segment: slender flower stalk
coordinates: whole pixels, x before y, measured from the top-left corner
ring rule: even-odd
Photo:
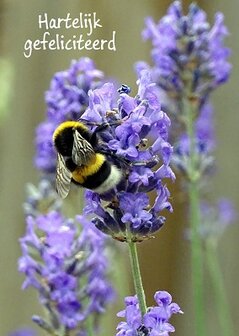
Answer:
[[[198,232],[198,228],[200,224],[199,201],[198,184],[194,182],[190,182],[189,189],[190,222],[192,230],[191,243],[191,250],[192,280],[194,297],[195,307],[195,313],[197,329],[197,334],[202,336],[202,331],[205,331],[205,312],[204,308],[203,277],[203,258],[201,242]]]
[[[130,253],[131,266],[133,277],[135,290],[139,303],[140,310],[142,317],[146,312],[147,308],[145,296],[141,274],[140,269],[138,257],[137,248],[136,243],[132,242],[128,242],[129,249]]]
[[[203,270],[203,257],[201,241],[199,234],[200,220],[200,197],[199,193],[200,183],[199,174],[197,168],[196,146],[195,139],[196,139],[194,127],[194,113],[193,104],[189,101],[188,96],[183,100],[183,110],[185,114],[185,119],[187,133],[189,138],[190,148],[188,159],[188,192],[190,213],[191,237],[191,257],[192,277],[192,281],[194,298],[197,335],[205,335],[205,319],[204,298],[203,287],[204,289]]]
[[[200,211],[202,219],[199,232],[201,239],[205,247],[206,263],[213,287],[214,297],[218,314],[221,331],[222,335],[227,336],[234,336],[233,323],[229,307],[230,307],[227,297],[224,282],[224,278],[218,258],[218,251],[217,251],[219,240],[223,235],[228,227],[235,222],[237,215],[232,203],[226,199],[220,199],[216,205],[210,205],[207,203],[201,203],[201,207]]]
[[[226,293],[224,285],[224,281],[221,269],[218,258],[217,251],[217,247],[214,240],[208,239],[205,244],[206,248],[206,259],[209,272],[210,276],[213,286],[214,293],[214,297],[218,314],[221,333],[224,336],[233,336],[234,334],[233,327],[233,323],[231,315],[229,308],[229,304]]]

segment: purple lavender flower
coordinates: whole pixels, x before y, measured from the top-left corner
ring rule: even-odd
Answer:
[[[168,336],[170,333],[175,331],[174,327],[169,323],[169,320],[173,314],[183,313],[180,308],[177,304],[172,302],[172,297],[168,292],[164,291],[159,291],[155,293],[154,298],[157,304],[157,307],[149,307],[147,311],[142,318],[137,298],[136,296],[132,297],[126,297],[125,300],[126,309],[118,313],[117,316],[125,318],[127,320],[124,322],[120,322],[117,327],[117,336],[122,336],[126,335],[135,336]]]
[[[105,241],[103,234],[99,233],[95,227],[83,217],[78,216],[76,220],[66,219],[58,212],[52,211],[44,215],[39,215],[35,217],[27,217],[27,226],[26,235],[20,239],[23,254],[19,261],[19,271],[26,275],[26,279],[23,284],[23,288],[32,287],[36,288],[39,294],[39,300],[49,313],[51,320],[46,322],[41,318],[37,316],[32,317],[34,321],[47,330],[57,330],[62,327],[70,329],[75,329],[80,325],[84,331],[86,321],[90,314],[95,327],[97,322],[97,315],[103,312],[105,307],[113,299],[113,291],[107,279],[107,259],[104,251]],[[76,224],[77,222],[81,224],[81,233]]]
[[[119,89],[119,98],[117,106],[114,102],[116,91],[113,84],[107,83],[100,88],[89,92],[89,107],[81,117],[86,120],[99,123],[106,122],[110,125],[100,135],[102,141],[100,149],[109,154],[109,160],[122,169],[125,175],[121,182],[116,189],[106,195],[99,195],[91,191],[87,191],[86,198],[85,214],[98,215],[93,220],[97,228],[121,241],[141,241],[150,236],[162,227],[165,218],[158,214],[165,208],[171,211],[172,207],[168,201],[169,192],[162,182],[163,178],[175,178],[169,165],[172,154],[172,147],[167,141],[170,121],[167,115],[161,111],[161,107],[155,92],[156,88],[152,83],[149,75],[146,71],[141,73],[141,77],[138,81],[138,94],[134,97],[129,96],[129,90],[125,85]],[[156,202],[151,207],[147,193],[154,190],[156,194]],[[102,203],[105,199],[111,202],[106,208]],[[157,140],[148,141],[154,138],[157,133]]]
[[[154,23],[152,18],[147,18],[145,22],[146,26],[142,35],[144,39],[150,39],[153,45],[152,54],[154,65],[151,69],[153,79],[162,89],[167,91],[173,97],[180,97],[183,93],[186,85],[193,96],[198,98],[202,104],[211,91],[228,79],[230,73],[231,67],[227,60],[230,54],[229,49],[223,45],[224,39],[228,34],[227,29],[224,24],[223,14],[218,12],[215,16],[215,22],[212,28],[206,20],[206,13],[195,4],[191,4],[187,15],[183,15],[181,1],[175,1],[169,8],[167,13],[158,23]],[[150,69],[146,63],[141,62],[136,65],[137,70],[140,71],[145,68]]]
[[[88,106],[88,92],[90,89],[94,89],[99,86],[100,82],[104,77],[103,73],[95,68],[94,62],[90,59],[85,57],[80,59],[77,61],[72,61],[70,68],[67,70],[56,73],[53,78],[50,85],[50,89],[46,92],[47,114],[49,121],[56,123],[60,123],[66,120],[74,120],[78,119]]]
[[[141,314],[139,308],[138,300],[136,296],[132,296],[130,297],[126,297],[125,300],[126,309],[118,313],[117,316],[126,319],[126,322],[120,322],[117,327],[118,332],[116,336],[127,335],[138,336],[138,331],[142,324],[142,319]]]
[[[36,147],[35,166],[41,171],[45,173],[51,173],[55,171],[56,165],[56,154],[53,147],[52,138],[53,132],[60,123],[67,120],[78,120],[88,106],[89,102],[88,90],[99,87],[104,76],[102,72],[96,69],[94,63],[91,59],[85,57],[72,62],[68,70],[56,73],[51,81],[50,88],[46,93],[45,98],[47,106],[46,119],[36,128]]]

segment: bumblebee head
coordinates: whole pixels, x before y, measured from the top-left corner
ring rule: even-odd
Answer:
[[[71,157],[72,153],[73,146],[74,140],[74,130],[78,130],[81,134],[88,134],[88,130],[86,126],[83,124],[77,121],[66,121],[62,123],[56,128],[56,129],[53,134],[53,142],[56,149],[58,153],[59,153],[63,156],[67,156]],[[85,137],[84,135],[82,136]]]

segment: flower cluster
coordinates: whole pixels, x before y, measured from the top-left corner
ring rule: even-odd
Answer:
[[[154,23],[151,17],[146,19],[146,27],[142,34],[144,39],[150,39],[153,45],[152,56],[154,65],[151,67],[144,62],[137,62],[136,67],[138,75],[145,69],[151,72],[152,80],[157,84],[158,94],[161,98],[163,110],[169,114],[174,124],[171,135],[175,150],[173,161],[175,166],[187,175],[188,158],[191,145],[189,136],[186,132],[189,114],[193,124],[195,137],[193,146],[196,156],[198,173],[201,174],[209,169],[212,165],[211,152],[213,148],[213,143],[212,139],[213,129],[207,126],[212,124],[212,109],[209,101],[210,93],[220,85],[227,81],[230,74],[231,66],[228,62],[229,50],[223,44],[228,32],[224,24],[223,14],[218,12],[215,16],[215,24],[211,27],[207,20],[206,13],[195,4],[191,4],[187,15],[183,15],[181,1],[175,1],[169,8],[167,14],[158,23]]]
[[[139,308],[138,300],[136,296],[132,297],[126,297],[125,301],[126,309],[118,313],[117,316],[125,318],[127,322],[120,322],[117,327],[117,336],[131,335],[134,336],[168,336],[170,333],[175,331],[174,327],[169,323],[169,320],[173,314],[183,313],[180,308],[177,304],[172,302],[172,297],[168,292],[164,291],[159,291],[155,293],[154,298],[158,306],[148,308],[147,312],[146,312],[142,318]]]
[[[75,221],[66,218],[57,211],[51,211],[45,214],[27,217],[27,227],[25,236],[20,241],[23,255],[19,260],[19,271],[25,273],[26,278],[23,284],[24,289],[30,286],[36,288],[39,294],[39,300],[49,313],[50,321],[46,321],[35,315],[32,320],[48,331],[64,329],[75,329],[79,324],[84,331],[85,322],[90,314],[95,327],[96,327],[97,315],[103,312],[106,304],[110,302],[113,297],[113,291],[107,279],[108,266],[104,248],[105,248],[105,238],[100,234],[96,228],[82,216],[78,216]]]
[[[184,94],[186,85],[189,93],[194,94],[194,98],[198,97],[201,103],[204,102],[210,92],[228,79],[231,67],[227,60],[230,53],[228,48],[223,45],[224,38],[228,33],[223,21],[223,14],[218,12],[215,16],[215,24],[211,27],[207,20],[206,13],[193,3],[189,7],[188,15],[183,15],[182,4],[180,1],[175,1],[169,8],[167,13],[157,24],[153,22],[152,18],[146,18],[146,27],[143,33],[143,38],[151,40],[153,45],[152,54],[154,65],[152,69],[153,79],[162,89],[170,93],[173,97],[177,98]],[[147,64],[141,62],[137,65],[137,69],[148,68]]]
[[[81,117],[86,120],[97,123],[105,123],[109,125],[100,135],[102,141],[99,149],[109,154],[108,159],[112,161],[124,171],[124,178],[114,191],[108,195],[100,195],[91,191],[86,191],[86,205],[83,213],[98,215],[93,220],[97,228],[121,241],[139,241],[150,236],[163,225],[165,218],[158,214],[164,209],[172,210],[169,200],[169,191],[163,183],[163,178],[169,178],[174,179],[174,174],[169,166],[172,153],[172,148],[168,141],[168,131],[170,124],[170,119],[162,110],[155,91],[155,85],[151,83],[150,75],[146,71],[141,73],[141,77],[138,81],[138,92],[135,98],[129,95],[130,89],[124,84],[118,91],[120,95],[116,106],[114,102],[116,91],[113,84],[107,83],[100,88],[89,92],[89,107]],[[150,202],[148,192],[155,191],[156,195],[152,206]],[[104,206],[104,200],[110,200],[110,204]]]
[[[70,68],[67,70],[56,73],[51,81],[50,88],[46,93],[45,99],[47,106],[47,112],[45,121],[38,126],[36,132],[36,147],[35,166],[41,171],[45,173],[51,173],[55,171],[56,165],[56,154],[53,147],[52,138],[53,132],[60,123],[67,120],[78,120],[87,107],[89,102],[88,91],[100,86],[104,77],[103,73],[95,68],[94,62],[90,59],[85,57],[80,59],[77,61],[72,61]]]

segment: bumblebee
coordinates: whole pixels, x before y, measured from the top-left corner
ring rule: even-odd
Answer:
[[[59,125],[54,132],[53,137],[53,141],[57,154],[56,181],[56,189],[58,194],[63,198],[67,196],[70,190],[71,181],[75,184],[92,190],[100,194],[108,192],[118,185],[123,177],[122,170],[109,160],[109,156],[103,151],[100,148],[98,133],[107,126],[103,124],[97,127],[94,132],[90,132],[87,126],[83,122],[77,121],[66,121]]]

